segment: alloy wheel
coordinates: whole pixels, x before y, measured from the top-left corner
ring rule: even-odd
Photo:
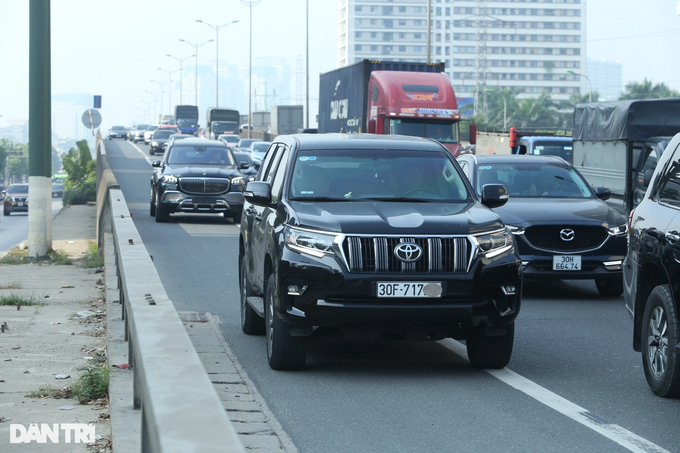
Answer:
[[[650,369],[656,377],[663,377],[667,369],[668,357],[668,326],[665,312],[662,307],[656,306],[650,318],[649,325],[648,350],[648,357]]]

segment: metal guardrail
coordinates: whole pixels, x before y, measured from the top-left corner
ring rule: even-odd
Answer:
[[[134,374],[133,408],[141,410],[141,438],[142,452],[246,452],[172,303],[167,295],[154,265],[134,224],[121,189],[109,187],[98,208],[100,238],[106,232],[111,232],[114,240],[115,258],[126,339],[128,343],[130,365]],[[99,139],[97,149],[97,160],[106,159],[103,141]],[[112,181],[98,181],[98,188],[105,182],[109,186]]]

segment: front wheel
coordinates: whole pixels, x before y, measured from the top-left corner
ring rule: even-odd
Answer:
[[[155,219],[157,223],[165,223],[169,221],[169,216],[170,218],[169,212],[164,208],[160,202],[160,196],[161,195],[157,194],[156,199],[156,212]]]
[[[10,215],[10,211],[6,209],[4,209],[3,214],[4,216],[8,216]]]
[[[680,324],[669,286],[664,284],[655,288],[648,297],[643,316],[641,337],[643,365],[646,378],[650,389],[658,396],[670,398],[680,396],[680,363],[677,346],[680,339]]]
[[[499,369],[504,367],[509,363],[512,353],[514,338],[514,322],[506,326],[505,332],[495,335],[485,332],[484,326],[476,327],[466,341],[468,357],[472,366],[476,368],[489,369]]]
[[[242,210],[240,210],[232,214],[231,218],[234,224],[241,224]]]
[[[151,189],[150,204],[150,216],[154,217],[156,215],[156,211],[155,198],[154,191],[155,190]]]
[[[265,320],[267,351],[267,355],[269,366],[275,370],[291,370],[300,369],[304,366],[306,359],[306,337],[295,337],[290,334],[290,327],[279,318],[275,312],[275,308],[277,297],[275,273],[271,273],[268,279],[265,290]]]
[[[619,277],[611,279],[600,279],[595,281],[598,292],[603,296],[611,297],[620,296],[623,292],[623,279],[621,275]]]
[[[239,280],[240,288],[241,327],[243,332],[248,335],[261,335],[265,333],[265,323],[264,321],[247,302],[248,297],[255,296],[250,286],[247,273],[247,269],[245,256],[242,256],[241,259]]]

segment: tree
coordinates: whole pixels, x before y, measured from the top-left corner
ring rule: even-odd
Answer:
[[[96,177],[96,164],[92,157],[86,140],[76,142],[77,148],[71,148],[68,153],[63,156],[62,160],[64,169],[68,175],[66,179],[65,186],[66,190],[80,186],[89,178],[93,175]]]
[[[645,78],[642,82],[631,82],[626,84],[624,92],[619,96],[619,100],[630,100],[653,99],[680,97],[680,92],[673,90],[664,83],[655,84],[649,79]]]
[[[537,98],[528,98],[520,100],[516,109],[513,113],[514,121],[514,125],[520,129],[525,128],[554,128],[559,126],[559,114],[548,93],[544,92]]]

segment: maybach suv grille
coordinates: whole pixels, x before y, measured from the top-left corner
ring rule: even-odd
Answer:
[[[228,191],[230,184],[229,178],[180,178],[179,187],[184,192],[192,194],[220,194]]]

